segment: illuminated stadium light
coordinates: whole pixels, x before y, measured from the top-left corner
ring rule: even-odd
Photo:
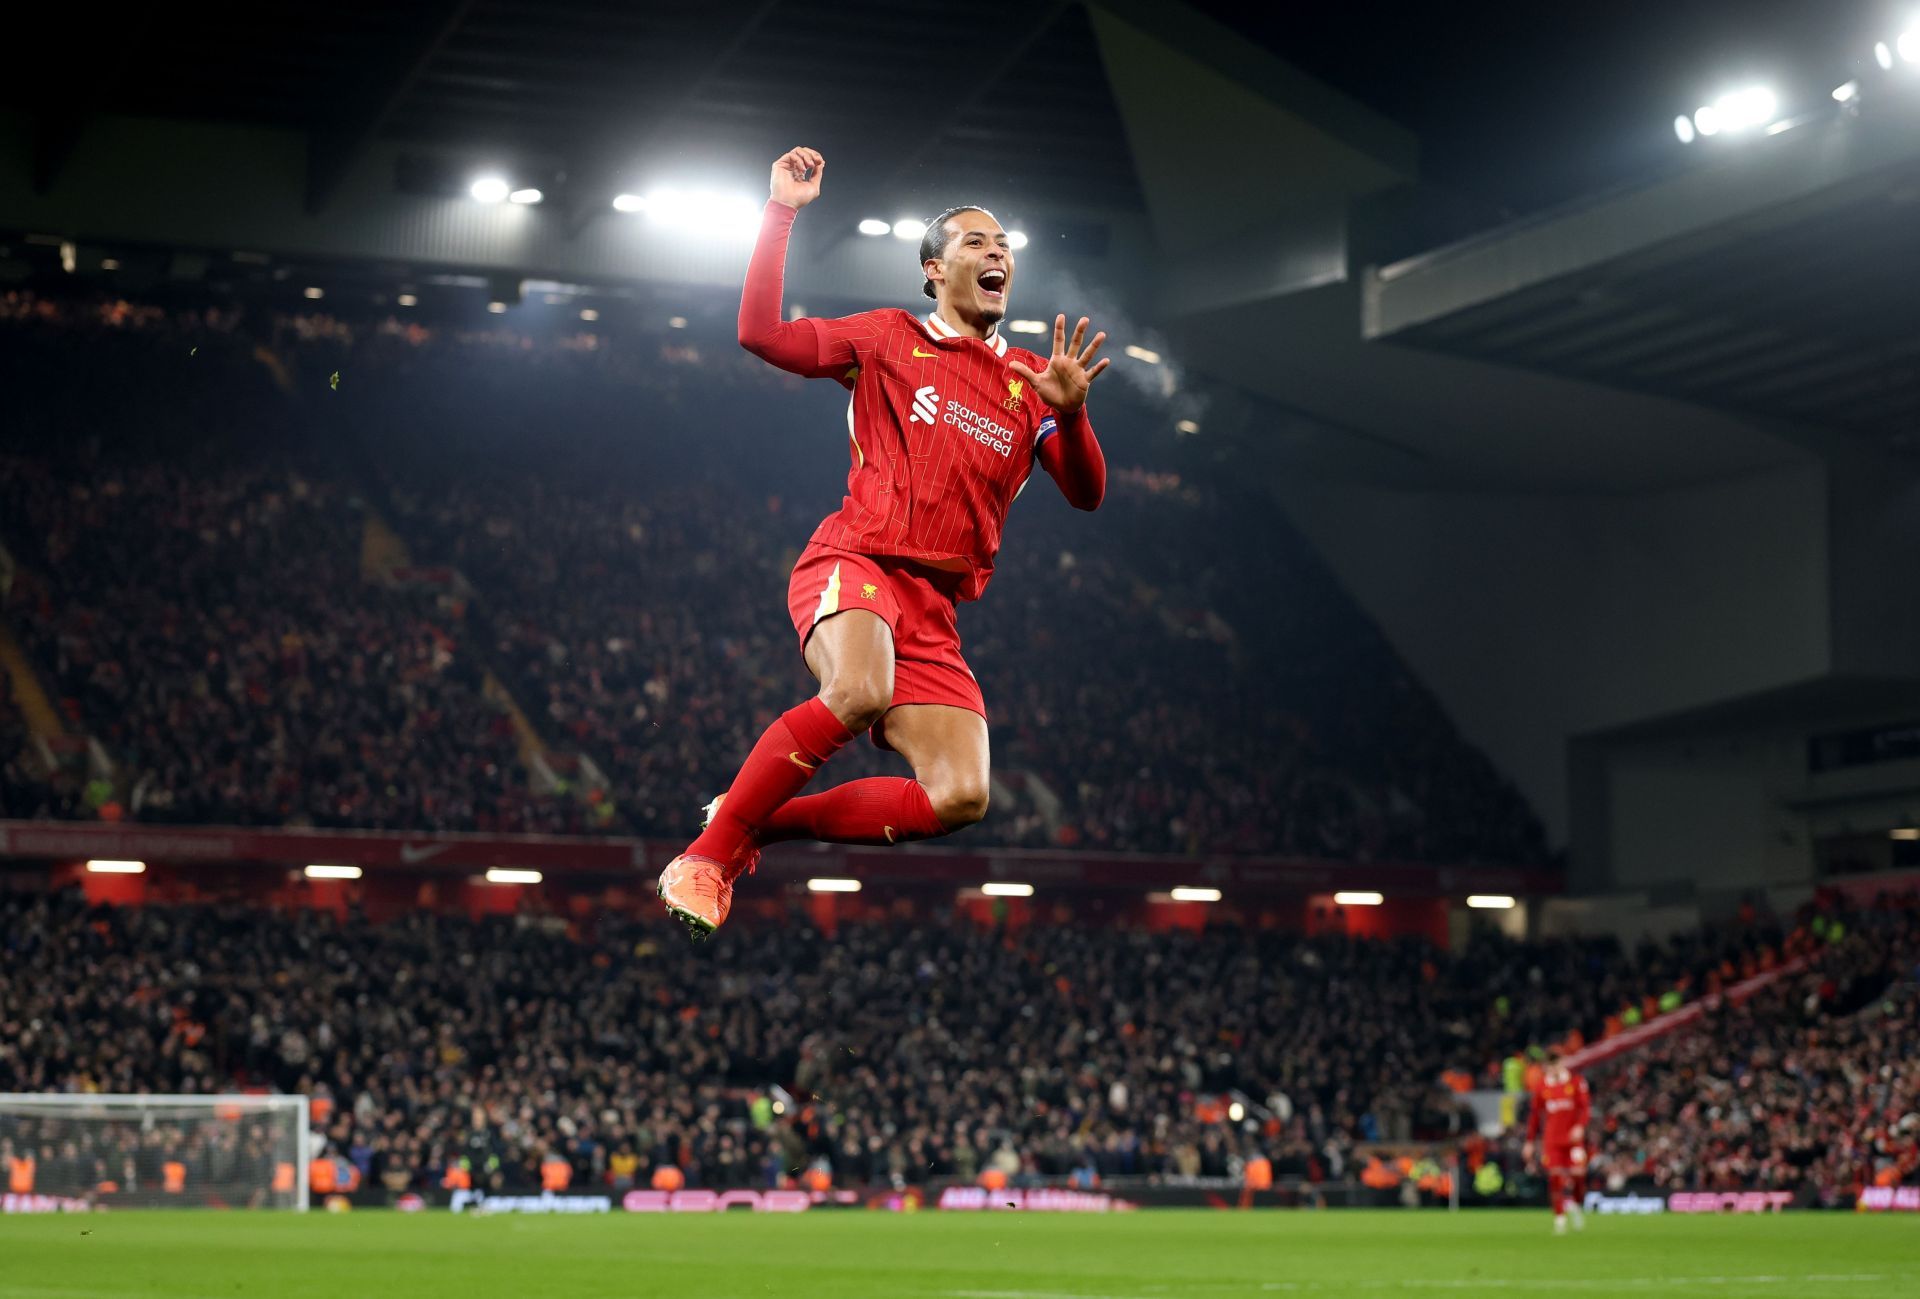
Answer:
[[[985,883],[979,888],[982,894],[989,897],[1031,897],[1034,893],[1034,886],[1030,884],[994,881]]]
[[[1170,889],[1168,897],[1173,901],[1180,902],[1212,903],[1221,901],[1222,893],[1218,888],[1181,886]]]
[[[1920,828],[1905,827],[1903,828],[1896,828],[1890,831],[1890,838],[1899,841],[1920,841]]]
[[[1767,87],[1755,86],[1724,94],[1710,106],[1715,130],[1710,132],[1700,115],[1708,111],[1706,107],[1695,114],[1695,125],[1704,136],[1719,131],[1735,133],[1767,124],[1773,119],[1778,106],[1777,96]]]
[[[1335,893],[1333,899],[1336,905],[1345,906],[1377,906],[1382,904],[1384,900],[1383,894],[1373,891],[1341,891]]]
[[[506,312],[507,308],[507,304],[502,301],[494,300],[487,303],[487,311],[493,314],[502,314]]]
[[[1856,80],[1851,80],[1833,89],[1831,96],[1835,101],[1843,104],[1848,103],[1856,99],[1860,92],[1860,83]]]
[[[526,884],[539,884],[544,877],[541,871],[529,869],[501,868],[491,868],[486,871],[484,878],[488,883],[521,885]]]
[[[542,191],[537,188],[528,187],[511,191],[508,197],[510,202],[520,205],[535,205],[543,201],[544,196]]]
[[[102,258],[101,269],[105,271],[114,271],[120,269],[120,262],[114,258]]]
[[[677,315],[669,318],[668,324],[670,328],[679,330],[687,328],[688,324],[687,318]]]
[[[588,308],[580,310],[579,317],[582,321],[589,322],[596,322],[599,318],[599,313],[596,309]]]
[[[1674,121],[1673,128],[1676,136],[1682,144],[1690,144],[1697,138],[1698,134],[1692,119],[1685,115],[1678,115]]]
[[[807,881],[809,891],[819,893],[856,893],[861,891],[861,884],[859,880],[839,878],[812,878]]]
[[[1127,345],[1124,349],[1125,354],[1134,359],[1150,364],[1159,364],[1163,358],[1158,352],[1136,345]]]
[[[1902,33],[1895,46],[1901,59],[1910,63],[1920,62],[1920,26],[1915,26]]]
[[[508,198],[511,188],[507,181],[496,176],[488,176],[475,179],[468,188],[472,198],[481,203],[490,204],[498,203]]]
[[[340,865],[314,864],[304,867],[304,875],[310,879],[356,880],[362,878],[363,872],[361,867],[353,865]]]
[[[642,197],[634,194],[622,193],[613,198],[612,205],[615,210],[624,213],[631,213],[643,211],[646,205],[646,200]]]
[[[412,307],[416,305],[418,300],[416,296],[410,293],[401,293],[396,298],[396,303],[402,307]]]
[[[750,237],[758,230],[761,217],[761,205],[743,194],[732,194],[702,189],[663,187],[651,191],[637,200],[638,206],[621,206],[621,200],[632,196],[623,195],[615,200],[616,209],[624,211],[643,211],[651,222],[691,233],[717,238]]]
[[[1710,137],[1718,134],[1721,129],[1721,118],[1717,109],[1712,105],[1702,105],[1694,114],[1692,120],[1697,134],[1702,137]]]
[[[1009,245],[1014,250],[1024,249],[1030,243],[1029,238],[1023,231],[1015,230],[1007,232]]]
[[[309,286],[303,290],[303,296],[309,300],[321,300],[324,296],[324,290],[316,286]]]
[[[1006,327],[1009,332],[1024,334],[1040,334],[1046,332],[1048,327],[1045,322],[1037,320],[1021,319],[1008,322]]]
[[[925,230],[926,222],[913,218],[903,218],[895,221],[891,227],[892,234],[898,239],[905,241],[916,241],[920,239]]]
[[[144,861],[116,860],[90,860],[85,863],[88,873],[109,874],[142,874],[148,869]]]
[[[1516,898],[1505,895],[1470,895],[1467,899],[1467,907],[1475,909],[1485,909],[1504,910],[1513,909],[1516,905]]]
[[[1194,435],[1200,433],[1200,426],[1196,421],[1189,419],[1183,419],[1176,422],[1175,426],[1176,432],[1182,435]]]
[[[874,237],[883,236],[889,233],[891,228],[888,222],[882,219],[874,218],[867,218],[860,221],[857,226],[860,235]]]
[[[1891,70],[1894,60],[1893,52],[1885,41],[1875,43],[1874,50],[1875,61],[1883,71]]]
[[[1238,1123],[1244,1120],[1246,1116],[1246,1111],[1244,1106],[1241,1102],[1236,1100],[1229,1105],[1227,1112],[1227,1116],[1230,1122]]]

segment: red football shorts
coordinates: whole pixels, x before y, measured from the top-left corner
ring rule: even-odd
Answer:
[[[1584,1171],[1587,1163],[1587,1154],[1584,1144],[1546,1144],[1543,1149],[1543,1164],[1547,1169],[1577,1172]]]
[[[981,690],[962,655],[953,593],[959,589],[964,575],[929,568],[896,557],[867,556],[810,543],[798,559],[790,581],[789,609],[803,652],[814,629],[823,619],[854,609],[866,609],[878,615],[892,631],[895,655],[895,682],[891,705],[938,704],[963,708],[987,717]],[[887,748],[878,725],[871,733],[875,744]]]

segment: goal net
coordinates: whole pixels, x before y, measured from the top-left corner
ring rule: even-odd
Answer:
[[[98,1207],[307,1208],[308,1103],[306,1096],[264,1095],[181,1096],[0,1093],[0,1184],[8,1211],[61,1211]]]

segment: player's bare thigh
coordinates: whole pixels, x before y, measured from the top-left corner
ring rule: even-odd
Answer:
[[[886,711],[884,720],[886,742],[910,762],[917,779],[926,789],[937,816],[949,831],[983,820],[988,807],[990,764],[989,737],[985,718],[969,709],[943,704],[908,704]]]
[[[854,735],[868,731],[889,709],[894,691],[894,644],[891,630],[881,616],[864,609],[847,609],[820,620],[808,638],[804,656],[807,667],[821,683],[820,699]]]

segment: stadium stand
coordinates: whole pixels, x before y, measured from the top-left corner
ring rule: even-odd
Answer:
[[[842,455],[831,394],[805,394],[727,346],[562,332],[546,339],[304,315],[264,320],[9,294],[7,363],[30,409],[9,446],[0,510],[30,572],[8,602],[10,617],[74,717],[123,767],[115,809],[138,820],[682,835],[767,717],[807,688],[779,607],[787,564],[837,490]],[[1259,852],[1354,860],[1544,862],[1539,825],[1512,787],[1463,738],[1299,540],[1233,489],[1137,469],[1120,472],[1102,514],[1076,517],[1042,490],[1020,506],[991,596],[966,612],[964,634],[995,714],[1000,806],[970,842],[1181,852]],[[560,756],[583,755],[606,779],[620,817],[534,778],[480,680],[491,666]],[[361,581],[363,530],[384,515],[423,563],[449,564],[473,591],[391,589]],[[1144,417],[1117,388],[1107,420],[1121,448]],[[837,760],[841,778],[882,769],[879,754]]]
[[[1567,951],[1491,939],[1455,958],[1423,944],[1223,927],[1165,934],[1096,926],[998,929],[960,920],[861,922],[825,934],[801,916],[724,930],[710,959],[669,936],[665,923],[419,913],[379,926],[351,914],[228,906],[90,907],[76,894],[0,894],[0,1090],[207,1092],[252,1087],[305,1092],[316,1099],[315,1130],[370,1183],[417,1191],[465,1177],[477,1188],[539,1188],[543,1164],[557,1154],[577,1187],[669,1170],[693,1186],[769,1186],[816,1169],[845,1187],[1003,1174],[1007,1179],[1241,1177],[1248,1159],[1267,1158],[1278,1177],[1325,1181],[1354,1176],[1372,1144],[1464,1137],[1471,1123],[1440,1073],[1494,1059],[1568,1013],[1563,991],[1540,971],[1566,969]],[[1807,980],[1636,1053],[1597,1080],[1604,1173],[1617,1188],[1712,1188],[1753,1175],[1830,1199],[1920,1159],[1913,1059],[1920,930],[1910,898],[1902,907],[1810,911],[1782,940],[1813,957]],[[1627,1003],[1651,972],[1637,956],[1588,943],[1575,962]],[[1728,949],[1694,936],[1659,954],[1667,973],[1713,969]],[[1225,1097],[1244,1097],[1251,1122],[1228,1122]],[[1744,941],[1755,952],[1782,936],[1764,928]]]

